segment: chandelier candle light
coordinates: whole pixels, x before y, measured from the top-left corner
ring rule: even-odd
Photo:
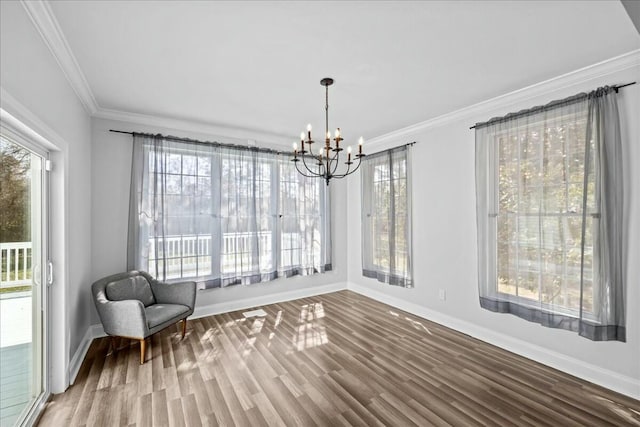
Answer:
[[[313,140],[311,134],[312,127],[310,123],[307,127],[306,137],[303,131],[300,135],[300,142],[301,146],[299,151],[297,142],[293,142],[293,161],[299,173],[307,177],[313,177],[325,179],[327,186],[332,178],[343,178],[355,172],[359,168],[362,157],[366,156],[362,151],[364,139],[360,137],[358,143],[358,153],[354,156],[357,160],[357,164],[352,170],[352,166],[355,162],[352,159],[352,151],[351,146],[347,147],[347,161],[345,162],[346,168],[342,167],[340,172],[337,171],[340,163],[340,152],[344,150],[339,146],[343,139],[341,135],[340,127],[336,129],[333,140],[334,146],[331,145],[331,132],[329,131],[328,114],[328,92],[329,86],[335,81],[331,78],[323,78],[320,83],[325,87],[326,92],[325,115],[325,127],[326,135],[324,147],[319,146],[315,154],[312,149]],[[301,161],[303,169],[298,165]]]

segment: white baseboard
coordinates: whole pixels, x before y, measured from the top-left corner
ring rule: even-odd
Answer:
[[[105,336],[102,325],[98,324],[95,324],[88,327],[69,365],[69,377],[70,385],[73,385],[83,361],[94,338]]]
[[[333,284],[310,287],[256,297],[243,299],[216,304],[213,304],[196,308],[191,318],[198,318],[244,309],[314,296],[347,289],[347,282],[339,282]],[[69,372],[70,386],[74,383],[80,368],[93,339],[106,336],[101,324],[95,324],[88,327],[79,346],[70,362]]]
[[[617,392],[636,399],[640,399],[640,380],[611,371],[521,340],[433,310],[427,309],[418,305],[377,291],[354,283],[348,283],[347,289],[362,295],[442,325],[524,357]]]
[[[282,302],[334,292],[347,289],[347,282],[339,282],[333,284],[310,287],[272,294],[261,296],[208,305],[200,307],[196,307],[192,318],[199,318],[217,314],[229,312]]]

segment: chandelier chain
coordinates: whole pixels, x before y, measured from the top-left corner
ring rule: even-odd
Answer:
[[[325,86],[325,131],[325,135],[329,132],[328,119],[328,112],[329,108],[328,101],[328,95],[329,85]]]

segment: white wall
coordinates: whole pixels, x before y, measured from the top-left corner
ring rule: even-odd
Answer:
[[[212,135],[200,134],[178,129],[171,129],[127,122],[93,118],[92,123],[92,226],[91,231],[92,251],[92,281],[108,275],[126,270],[126,256],[132,141],[131,135],[112,133],[108,129],[157,133],[207,140],[240,144],[240,140]],[[202,290],[198,292],[196,315],[260,303],[283,293],[306,291],[313,293],[313,289],[326,285],[341,284],[346,287],[346,261],[347,243],[345,239],[347,210],[345,183],[331,183],[332,203],[333,271],[319,275],[283,279],[246,286],[232,286],[221,289]],[[284,147],[258,140],[257,145],[290,150],[289,146]],[[92,323],[99,323],[96,311],[92,308]]]
[[[4,2],[0,3],[0,85],[2,89],[2,108],[44,137],[52,154],[54,169],[51,175],[51,205],[52,219],[51,226],[52,248],[50,256],[53,261],[55,269],[54,283],[51,289],[51,308],[53,338],[51,342],[51,358],[52,391],[61,392],[66,388],[68,380],[67,367],[70,355],[74,354],[90,322],[88,287],[90,283],[91,257],[91,209],[90,198],[91,168],[90,119],[20,2]]]
[[[350,178],[348,196],[349,204],[349,242],[356,242],[349,247],[349,285],[352,289],[456,327],[470,334],[615,389],[640,397],[640,262],[640,189],[640,58],[637,51],[632,57],[597,66],[457,113],[378,140],[377,150],[416,140],[413,155],[413,207],[415,289],[405,289],[386,285],[361,276],[360,217],[360,176]],[[625,193],[629,223],[627,323],[627,342],[594,342],[567,331],[543,327],[511,315],[494,313],[480,308],[477,287],[476,225],[474,175],[474,131],[468,128],[475,123],[605,85],[639,81],[639,84],[619,91],[626,164],[625,169],[631,177]],[[440,301],[437,296],[440,289],[446,290],[446,301]]]

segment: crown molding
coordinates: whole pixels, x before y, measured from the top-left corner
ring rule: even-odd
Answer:
[[[89,115],[93,115],[98,109],[98,105],[87,81],[69,45],[47,0],[29,1],[25,0],[21,0],[21,3],[28,15],[62,70],[66,78],[77,95]]]
[[[68,81],[80,100],[88,114],[93,117],[161,128],[168,128],[191,133],[200,133],[224,137],[242,139],[250,141],[258,140],[284,147],[291,138],[290,136],[248,129],[217,125],[188,120],[144,114],[104,108],[99,106],[81,69],[47,0],[20,0],[25,10],[47,46],[56,60]]]
[[[479,113],[502,108],[517,103],[552,93],[558,90],[599,78],[627,69],[640,66],[640,49],[638,49],[604,61],[523,88],[449,113],[372,138],[367,141],[367,147],[381,148],[390,142],[395,142],[399,139],[415,136],[419,132],[451,123],[457,121],[470,118]],[[610,82],[613,83],[627,83],[625,82]]]
[[[194,121],[101,108],[97,103],[88,83],[52,11],[48,0],[20,0],[24,8],[64,73],[71,86],[76,93],[86,110],[92,117],[129,122],[139,124],[214,135],[222,135],[234,138],[266,141],[282,146],[287,145],[290,136],[239,128],[229,127]],[[550,93],[577,84],[601,77],[629,68],[640,66],[640,49],[621,55],[515,91],[454,111],[367,140],[367,146],[376,149],[383,148],[388,142],[395,142],[399,139],[410,137],[422,131],[474,116],[479,113],[500,108]]]
[[[232,127],[182,119],[122,111],[118,110],[102,108],[98,108],[92,117],[101,119],[125,122],[135,125],[147,126],[159,129],[169,129],[184,132],[201,134],[225,138],[239,139],[247,141],[250,145],[256,141],[265,142],[280,147],[289,147],[288,143],[292,138],[289,136],[244,128]]]
[[[0,122],[5,126],[23,135],[27,135],[42,145],[52,150],[61,150],[67,148],[67,143],[62,136],[61,136],[2,87],[0,85]]]

